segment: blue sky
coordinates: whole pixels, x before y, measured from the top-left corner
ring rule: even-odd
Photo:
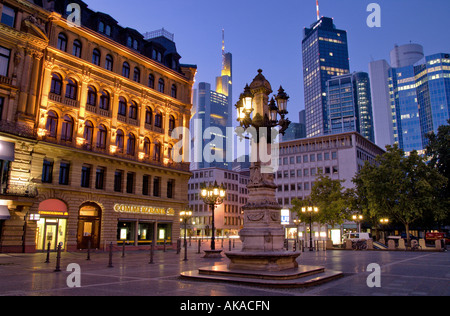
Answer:
[[[143,33],[164,28],[175,35],[175,41],[182,63],[198,65],[198,73],[195,82],[209,82],[214,86],[216,76],[220,75],[222,28],[225,29],[226,51],[233,53],[233,102],[236,102],[246,83],[250,83],[260,67],[276,92],[281,84],[291,98],[288,105],[289,117],[293,122],[298,122],[298,111],[304,109],[301,44],[304,27],[309,27],[316,19],[316,0],[310,0],[154,0],[84,0],[92,10],[105,12],[117,20],[120,25],[133,28]],[[385,59],[389,61],[389,53],[395,44],[401,45],[411,42],[423,45],[426,55],[443,52],[450,53],[450,0],[320,0],[320,15],[334,18],[335,26],[348,32],[350,63],[351,71],[368,71],[368,63],[372,60]],[[381,28],[369,28],[365,22],[370,13],[366,11],[368,5],[373,2],[378,3],[381,8]]]

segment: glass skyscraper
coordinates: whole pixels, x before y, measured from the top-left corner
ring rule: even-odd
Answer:
[[[364,72],[358,72],[356,73],[343,75],[334,77],[327,81],[327,114],[328,128],[325,133],[328,134],[334,134],[352,131],[356,131],[374,143],[374,134],[372,110],[369,75]]]
[[[405,152],[409,152],[413,150],[422,150],[428,145],[427,134],[432,131],[437,132],[439,125],[446,125],[450,115],[450,58],[449,54],[441,54],[427,56],[416,64],[400,68],[390,68],[388,74],[392,115],[394,140]]]
[[[308,28],[304,28],[304,37],[302,41],[303,70],[306,119],[306,131],[307,137],[312,137],[325,134],[328,129],[328,123],[326,86],[326,82],[334,76],[346,74],[350,73],[347,37],[346,31],[337,29],[334,24],[331,18],[323,17]]]

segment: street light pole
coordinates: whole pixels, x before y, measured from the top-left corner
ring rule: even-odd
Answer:
[[[200,195],[204,203],[210,206],[212,217],[212,227],[211,246],[211,250],[215,250],[215,206],[223,203],[226,193],[225,187],[222,185],[219,186],[216,181],[213,186],[205,187],[201,188],[201,193]]]
[[[180,212],[180,221],[183,221],[184,223],[184,241],[185,255],[183,261],[187,261],[187,223],[189,219],[190,219],[192,215],[192,211],[190,210],[184,210]]]
[[[318,207],[312,206],[305,206],[301,208],[302,213],[309,213],[310,221],[309,225],[310,227],[310,245],[309,250],[312,251],[313,251],[312,240],[312,214],[314,213],[318,213],[319,211]]]

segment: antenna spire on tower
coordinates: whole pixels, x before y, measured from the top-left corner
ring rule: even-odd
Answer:
[[[316,4],[317,14],[317,21],[321,20],[320,19],[319,8],[319,0],[316,0]]]

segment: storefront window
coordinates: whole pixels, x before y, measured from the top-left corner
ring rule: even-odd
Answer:
[[[139,245],[151,243],[153,239],[154,231],[154,223],[139,223],[138,228],[138,241]]]
[[[119,221],[118,224],[117,239],[119,244],[123,244],[121,243],[126,242],[129,244],[134,244],[135,235],[136,223],[136,222],[123,221]]]
[[[172,241],[172,224],[170,223],[158,223],[157,230],[157,242],[159,243],[163,243],[164,241],[167,243],[171,243]]]

